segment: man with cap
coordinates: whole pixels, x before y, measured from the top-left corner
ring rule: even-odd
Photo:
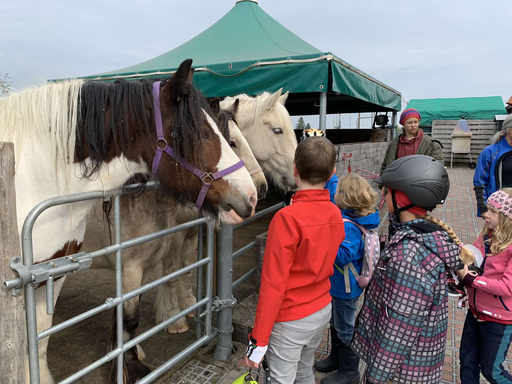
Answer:
[[[400,124],[403,125],[404,131],[401,135],[395,138],[389,145],[386,152],[384,160],[382,164],[380,174],[384,171],[388,165],[398,158],[416,154],[425,155],[432,157],[444,165],[444,159],[441,144],[437,141],[432,139],[428,136],[424,135],[423,130],[419,128],[421,117],[420,113],[414,108],[408,108],[403,111],[400,118]]]

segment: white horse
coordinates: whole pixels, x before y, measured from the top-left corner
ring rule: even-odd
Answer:
[[[164,154],[157,171],[159,179],[175,197],[194,202],[202,185],[201,181],[177,163],[182,159],[206,172],[215,172],[236,164],[239,160],[221,135],[212,118],[204,112],[209,108],[200,94],[192,85],[192,60],[186,60],[170,80],[161,84],[146,80],[138,82],[88,83],[78,80],[34,88],[0,99],[0,140],[15,142],[17,219],[20,235],[25,217],[35,205],[48,198],[80,192],[115,189],[123,185],[129,178],[138,173],[149,174],[157,144],[156,119],[161,118],[163,138],[158,141],[160,146],[166,138],[179,157],[171,159]],[[33,230],[34,248],[33,261],[37,263],[77,252],[83,241],[87,215],[95,203],[89,201],[51,208],[39,217]],[[213,182],[207,194],[203,207],[214,213],[223,208],[234,210],[233,220],[252,216],[257,199],[255,187],[246,168],[242,167],[230,174]],[[51,326],[52,317],[45,313],[46,287],[38,287],[36,291],[38,333]],[[54,382],[47,366],[46,354],[48,337],[39,342],[40,381],[45,384]],[[65,278],[61,278],[54,283],[54,302],[57,298]],[[153,104],[162,112],[157,114]]]
[[[256,97],[251,97],[244,94],[225,98],[221,103],[221,108],[226,109],[238,100],[239,106],[236,118],[241,131],[246,138],[255,156],[268,179],[272,180],[282,191],[287,191],[296,187],[293,175],[293,159],[297,142],[290,116],[284,105],[289,93],[282,94],[282,88],[273,94],[266,92]]]

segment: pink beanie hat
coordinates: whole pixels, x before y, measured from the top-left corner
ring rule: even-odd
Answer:
[[[502,190],[498,190],[492,194],[487,200],[487,204],[493,207],[506,216],[510,219],[512,219],[512,196]]]
[[[421,116],[419,112],[416,109],[412,108],[408,108],[403,111],[400,117],[399,123],[402,125],[408,119],[412,117],[416,117],[419,120],[421,120]]]

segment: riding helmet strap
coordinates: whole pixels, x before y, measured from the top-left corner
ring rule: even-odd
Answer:
[[[391,190],[392,195],[392,199],[394,211],[394,214],[398,217],[399,214],[403,211],[405,211],[416,206],[413,204],[412,203],[404,207],[400,208],[398,207],[395,196],[395,190]]]

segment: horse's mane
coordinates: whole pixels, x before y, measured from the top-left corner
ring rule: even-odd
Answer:
[[[151,107],[147,97],[151,92],[151,82],[147,80],[128,82],[124,80],[118,80],[112,83],[107,83],[95,81],[85,83],[82,88],[80,104],[80,113],[77,124],[76,133],[75,160],[80,163],[89,157],[90,163],[84,171],[84,176],[89,176],[97,171],[113,151],[117,154],[122,148],[127,149],[140,138],[149,135],[149,122],[145,107]],[[133,131],[133,125],[138,126],[137,130]]]
[[[225,139],[229,142],[230,136],[229,122],[232,121],[238,126],[238,123],[233,113],[232,112],[221,109],[218,115],[214,117],[214,121],[215,121],[221,133]]]
[[[37,145],[48,149],[50,158],[69,164],[73,162],[75,142],[75,130],[78,117],[80,95],[83,84],[83,80],[74,80],[56,84],[47,84],[37,87],[29,88],[19,92],[13,93],[6,97],[0,98],[0,141],[15,141],[16,158],[20,156],[28,139],[37,140]]]
[[[222,104],[224,109],[230,106],[239,98],[240,102],[237,114],[243,115],[251,105],[253,109],[251,116],[250,125],[254,124],[256,120],[260,118],[262,112],[272,94],[268,92],[265,92],[257,96],[250,96],[246,94],[242,94],[232,97],[227,97],[223,100]]]
[[[112,153],[119,155],[122,149],[126,150],[141,138],[150,135],[156,139],[153,114],[152,85],[155,80],[128,81],[120,80],[110,83],[76,80],[30,88],[0,99],[0,141],[14,141],[16,145],[16,155],[19,156],[27,140],[36,138],[38,145],[47,148],[57,167],[63,161],[68,164],[90,160],[83,170],[83,176],[89,176],[96,172]],[[204,111],[211,115],[209,106],[202,94],[190,84],[186,84],[181,96],[164,102],[173,104],[172,146],[176,153],[193,163],[199,164],[199,152],[193,148],[205,135],[202,125],[205,119]]]

